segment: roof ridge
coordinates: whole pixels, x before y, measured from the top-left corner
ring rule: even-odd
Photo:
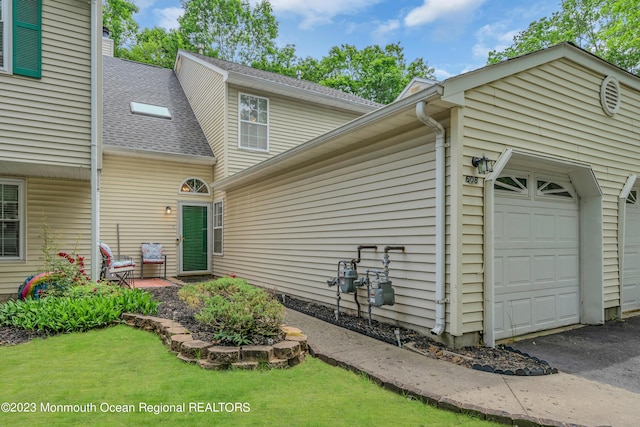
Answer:
[[[283,84],[299,89],[312,91],[321,94],[332,96],[335,98],[349,101],[355,103],[372,107],[380,107],[384,105],[360,96],[316,83],[305,79],[301,79],[270,71],[263,70],[246,65],[208,56],[190,51],[183,51],[186,53],[220,68],[228,72],[234,72],[243,75],[255,78]]]

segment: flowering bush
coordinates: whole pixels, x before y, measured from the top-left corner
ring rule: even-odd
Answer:
[[[46,294],[63,294],[71,286],[88,284],[90,281],[85,272],[85,258],[76,254],[75,249],[69,253],[58,250],[54,237],[52,236],[46,222],[43,227],[43,245],[42,250],[44,257],[44,261],[43,272],[51,272],[50,277],[47,282]]]

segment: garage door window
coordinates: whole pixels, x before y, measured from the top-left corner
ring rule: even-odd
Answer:
[[[496,179],[494,186],[495,189],[512,193],[517,194],[528,195],[528,179],[523,177],[511,176],[502,176]]]
[[[537,180],[537,194],[540,196],[547,196],[567,198],[573,198],[572,192],[567,188],[561,184],[555,182],[544,180]]]
[[[630,204],[635,205],[637,202],[637,192],[636,190],[632,190],[627,197],[626,202],[628,204]]]

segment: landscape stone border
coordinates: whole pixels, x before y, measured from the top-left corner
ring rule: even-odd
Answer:
[[[121,317],[127,325],[155,333],[159,336],[172,353],[176,354],[177,358],[188,363],[194,363],[205,369],[224,370],[231,368],[253,370],[260,367],[273,368],[285,368],[297,365],[304,361],[308,350],[307,338],[299,329],[283,325],[279,328],[285,335],[285,340],[272,345],[248,346],[233,347],[216,345],[210,342],[194,339],[187,329],[174,320],[152,316],[130,313],[123,313]]]

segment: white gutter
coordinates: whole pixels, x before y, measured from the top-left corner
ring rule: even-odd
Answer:
[[[436,262],[435,271],[435,279],[436,325],[430,332],[435,335],[441,335],[445,329],[446,304],[445,291],[445,228],[446,224],[445,217],[445,166],[445,130],[442,125],[427,114],[425,101],[419,101],[416,105],[416,116],[422,123],[432,128],[436,134],[435,150],[436,154],[435,199],[436,212],[435,215],[435,226],[436,230],[435,243]]]
[[[91,197],[91,247],[90,251],[91,259],[91,268],[90,275],[91,279],[95,281],[99,279],[99,256],[97,248],[97,242],[99,238],[99,198],[98,175],[98,108],[98,77],[99,73],[98,66],[98,55],[102,53],[98,51],[98,35],[102,32],[98,30],[102,23],[98,21],[100,17],[101,3],[96,0],[92,0],[91,5],[91,117],[91,129],[90,164],[91,170],[90,175]]]

